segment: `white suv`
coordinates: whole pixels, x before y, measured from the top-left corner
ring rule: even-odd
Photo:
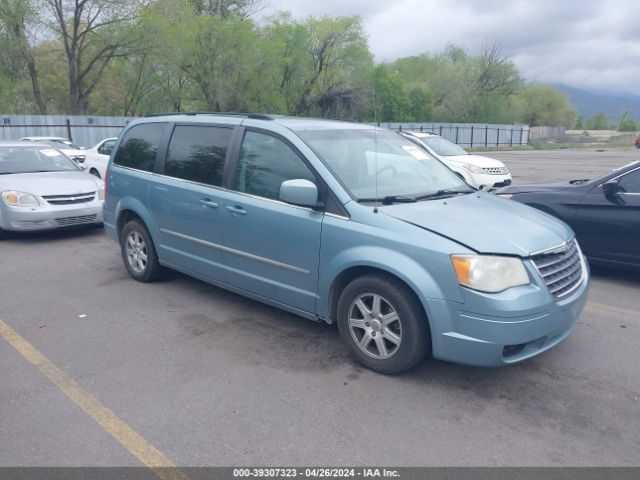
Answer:
[[[118,137],[111,137],[100,141],[95,146],[90,149],[86,150],[86,154],[85,167],[88,172],[100,178],[104,178],[110,156],[113,148]]]
[[[456,144],[438,135],[428,133],[407,131],[401,133],[406,137],[426,150],[444,163],[451,169],[462,177],[468,184],[485,191],[489,191],[496,188],[508,186],[512,183],[512,177],[507,167],[499,160],[479,155],[471,154]]]

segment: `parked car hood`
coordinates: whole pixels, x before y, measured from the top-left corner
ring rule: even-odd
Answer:
[[[483,168],[500,168],[505,166],[504,163],[496,159],[491,158],[480,155],[469,154],[467,155],[460,155],[442,156],[441,158],[446,161],[450,161],[463,164],[471,164]]]
[[[583,183],[572,184],[569,182],[564,181],[560,182],[553,182],[512,186],[504,187],[495,193],[502,194],[532,193],[537,192],[556,192],[566,190],[566,189],[578,187],[585,184]]]
[[[99,187],[99,183],[94,176],[82,171],[70,171],[66,172],[53,172],[31,173],[0,175],[0,190],[14,190],[41,196],[44,195],[71,195],[81,193],[95,192]]]
[[[574,235],[571,229],[563,222],[547,214],[522,204],[504,199],[482,192],[475,193],[437,200],[420,201],[416,203],[398,204],[383,207],[379,210],[387,215],[441,235],[481,253],[509,254],[525,257],[534,252],[553,247],[571,239]]]

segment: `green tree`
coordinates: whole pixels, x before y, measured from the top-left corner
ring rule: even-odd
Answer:
[[[414,119],[411,114],[412,103],[404,88],[404,83],[402,77],[399,73],[392,71],[387,64],[382,64],[377,66],[374,70],[375,105],[374,106],[375,112],[374,116],[377,121],[382,122],[398,122],[411,121]]]
[[[411,105],[410,113],[415,122],[427,122],[433,120],[434,111],[433,96],[431,92],[424,87],[416,86],[409,91],[408,94]]]
[[[539,84],[528,84],[522,90],[517,97],[513,100],[512,107],[515,113],[514,117],[516,121],[534,126],[562,126],[566,128],[572,127],[575,123],[577,118],[577,114],[566,95],[550,86]]]
[[[4,0],[0,5],[0,30],[3,44],[2,49],[9,59],[10,69],[18,80],[26,74],[30,80],[32,95],[39,114],[47,114],[47,106],[43,97],[33,44],[33,34],[35,19],[35,6],[32,0]]]
[[[617,128],[618,132],[634,132],[638,130],[638,124],[631,118],[631,114],[629,111],[625,111],[621,116],[618,123]]]
[[[607,116],[602,112],[600,112],[589,118],[586,122],[586,128],[589,130],[605,130],[609,128],[609,120]]]
[[[52,19],[48,21],[49,28],[59,37],[63,46],[68,70],[68,84],[69,112],[73,114],[86,114],[89,108],[88,100],[113,58],[128,56],[135,48],[137,39],[133,34],[136,19],[143,5],[142,0],[78,0],[74,2],[62,0],[42,0],[47,9],[43,16],[48,19],[49,15]]]

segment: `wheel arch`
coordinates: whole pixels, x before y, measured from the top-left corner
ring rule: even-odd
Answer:
[[[433,340],[433,335],[431,323],[429,320],[428,314],[422,299],[413,286],[396,274],[388,270],[378,266],[366,265],[356,265],[346,268],[338,274],[332,283],[329,290],[328,305],[328,317],[324,319],[330,323],[334,323],[337,318],[337,311],[340,294],[349,283],[357,278],[370,274],[377,274],[400,284],[411,294],[420,306],[429,331]]]
[[[120,241],[121,231],[128,221],[135,219],[139,219],[146,227],[157,250],[157,246],[159,245],[159,230],[150,212],[138,200],[132,199],[122,199],[117,208],[115,218],[116,232],[118,240]]]

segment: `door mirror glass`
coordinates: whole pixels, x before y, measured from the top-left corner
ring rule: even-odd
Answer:
[[[310,207],[318,207],[318,189],[314,183],[305,179],[294,179],[281,182],[279,197],[281,201],[296,205]]]
[[[619,192],[619,186],[617,181],[608,181],[602,185],[603,193],[604,191],[605,196],[614,196],[618,194]]]

